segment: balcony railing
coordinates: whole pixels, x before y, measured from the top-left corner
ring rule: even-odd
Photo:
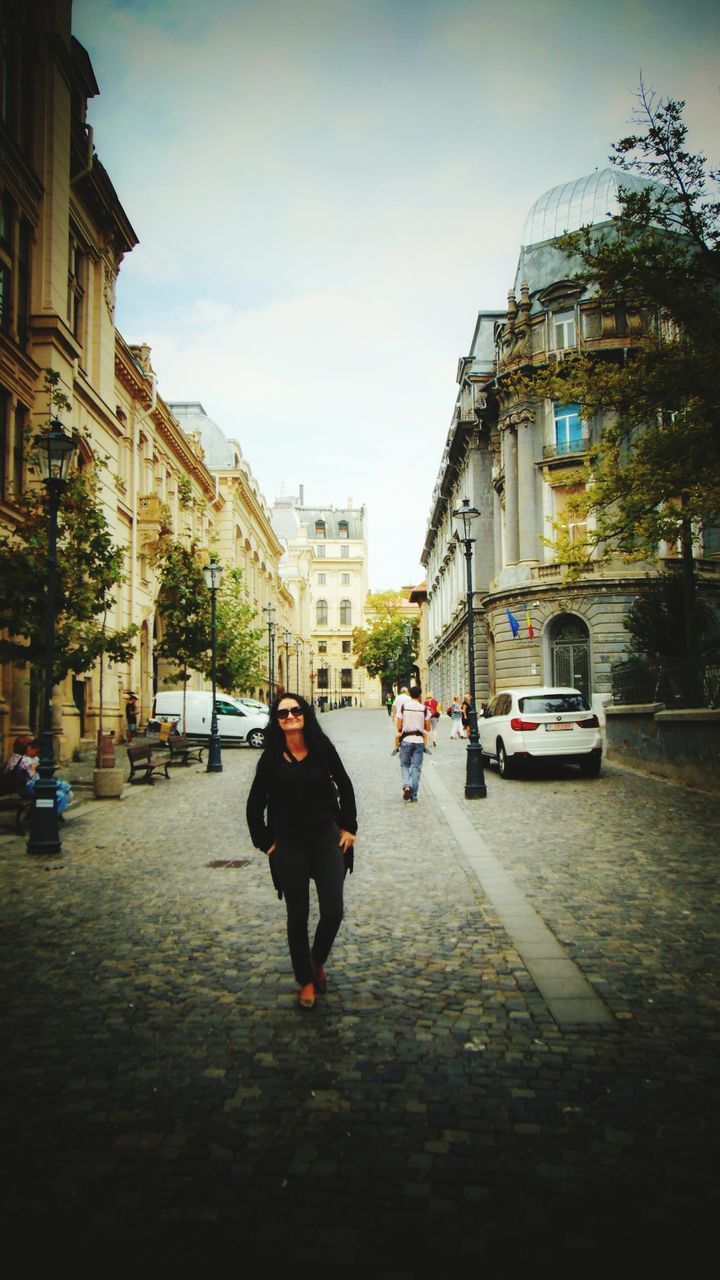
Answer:
[[[583,434],[582,436],[568,441],[564,443],[557,443],[543,446],[543,459],[557,458],[577,455],[588,452],[590,445],[590,436]]]

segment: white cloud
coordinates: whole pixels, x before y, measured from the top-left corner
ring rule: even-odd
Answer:
[[[118,318],[128,340],[149,340],[164,397],[200,400],[227,433],[238,437],[267,497],[302,482],[311,501],[342,503],[349,494],[369,507],[372,583],[379,587],[417,578],[427,510],[455,396],[455,361],[467,349],[478,308],[501,308],[514,276],[520,234],[527,208],[542,190],[604,164],[612,141],[626,131],[640,69],[661,93],[688,97],[688,118],[706,148],[717,134],[718,100],[713,38],[718,33],[718,9],[707,0],[611,0],[589,11],[574,0],[524,0],[503,9],[488,0],[207,0],[200,6],[174,0],[74,0],[74,27],[92,57],[103,94],[91,107],[96,145],[141,240],[120,273]]]

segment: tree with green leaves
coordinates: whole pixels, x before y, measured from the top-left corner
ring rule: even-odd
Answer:
[[[597,414],[604,424],[588,465],[572,477],[581,485],[556,528],[556,552],[573,579],[583,572],[591,556],[619,554],[629,560],[655,557],[660,541],[678,545],[682,551],[685,649],[690,666],[699,660],[692,535],[720,524],[720,208],[717,171],[710,168],[704,154],[688,150],[683,101],[659,98],[641,84],[638,94],[637,130],[613,146],[611,161],[648,181],[641,190],[620,189],[620,211],[608,228],[587,227],[559,239],[560,247],[582,267],[574,277],[603,304],[634,306],[643,318],[643,336],[620,351],[574,354],[557,366],[514,378],[518,393],[579,404],[587,422]],[[570,526],[592,513],[594,519],[582,541],[571,535]]]
[[[114,630],[107,626],[123,576],[124,551],[113,542],[100,497],[99,472],[104,463],[98,458],[91,465],[71,472],[58,512],[57,577],[53,680],[58,684],[70,673],[87,673],[103,655],[119,664],[128,661],[137,627]],[[14,497],[14,526],[0,535],[0,633],[0,660],[29,668],[34,677],[44,670],[46,646],[46,595],[48,575],[49,497],[40,481],[36,446],[30,439],[26,453],[30,484],[25,492]],[[45,379],[53,419],[71,407],[60,387],[58,375],[48,369]],[[32,698],[39,712],[42,697]],[[33,690],[40,693],[38,680]]]
[[[203,572],[203,553],[197,541],[184,542],[164,536],[160,542],[156,558],[159,580],[157,604],[162,623],[162,634],[156,645],[156,654],[170,662],[171,669],[166,678],[170,684],[181,684],[183,689],[183,720],[185,716],[185,697],[190,670],[202,671],[206,668],[211,644],[211,603]]]
[[[256,686],[263,676],[265,668],[264,632],[252,625],[258,614],[248,602],[243,572],[238,568],[224,571],[218,594],[216,608],[216,677],[218,687],[229,693],[242,693]],[[209,659],[202,669],[206,676],[211,676],[211,663]]]
[[[352,637],[353,653],[356,659],[355,666],[364,668],[371,677],[380,677],[386,685],[398,686],[407,681],[413,673],[417,676],[417,669],[414,664],[419,648],[419,622],[415,619],[409,620],[402,607],[407,604],[406,599],[397,593],[389,591],[372,595],[368,601],[367,612],[369,616],[367,628],[355,628]]]

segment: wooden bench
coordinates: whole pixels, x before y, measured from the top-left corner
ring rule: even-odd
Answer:
[[[144,773],[144,781],[153,784],[155,771],[163,771],[165,777],[169,779],[168,768],[171,758],[169,754],[153,755],[154,748],[153,744],[127,745],[127,753],[131,769],[128,782],[133,783],[136,773]]]
[[[4,811],[15,814],[15,826],[17,831],[21,832],[23,822],[28,820],[33,806],[33,798],[23,798],[16,794],[11,794],[0,795],[0,812]]]
[[[196,743],[191,744],[188,740],[187,735],[182,734],[171,734],[167,739],[166,743],[170,754],[170,763],[180,763],[186,766],[192,759],[202,763],[203,746]]]

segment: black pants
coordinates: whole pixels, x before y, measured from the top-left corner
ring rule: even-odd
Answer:
[[[312,981],[308,932],[310,879],[315,880],[320,914],[312,947],[312,955],[318,965],[323,965],[327,959],[343,918],[343,886],[346,867],[344,855],[338,843],[340,833],[337,825],[333,824],[311,839],[297,839],[285,836],[278,836],[276,849],[272,856],[282,887],[287,909],[287,934],[292,965],[298,983],[303,986]]]

